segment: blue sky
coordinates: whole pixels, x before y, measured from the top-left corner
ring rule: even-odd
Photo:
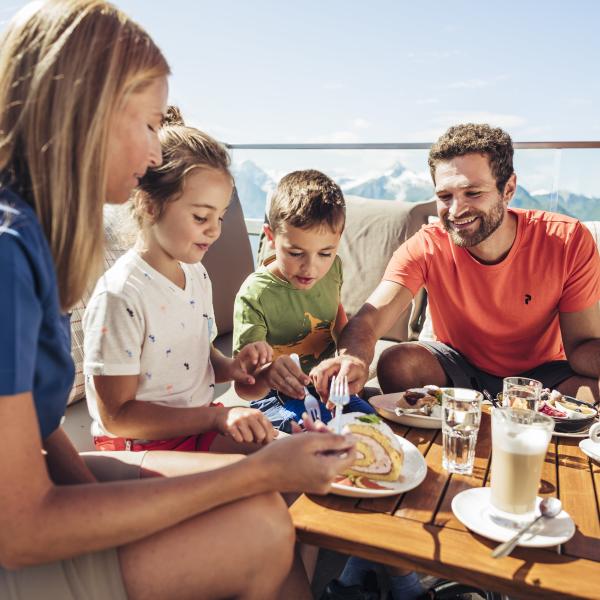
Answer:
[[[188,121],[225,141],[234,143],[299,142],[432,142],[448,125],[465,120],[486,121],[506,128],[517,141],[600,140],[600,35],[600,3],[596,0],[528,0],[428,2],[328,0],[293,2],[254,0],[248,2],[117,0],[116,4],[145,27],[161,46],[172,66],[171,100],[180,105]],[[24,1],[0,0],[0,20],[6,21]]]

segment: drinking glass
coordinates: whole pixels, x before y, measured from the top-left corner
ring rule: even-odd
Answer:
[[[504,407],[492,409],[492,456],[491,479],[491,505],[503,517],[524,522],[531,520],[535,510],[537,493],[543,464],[554,427],[554,420],[545,414],[525,409]]]
[[[508,377],[503,379],[503,387],[502,406],[509,407],[533,410],[537,410],[542,389],[542,383],[533,379],[521,377]]]
[[[442,388],[442,420],[443,448],[442,463],[444,468],[451,473],[466,474],[471,474],[473,469],[476,442],[481,419],[481,406],[483,397],[481,393],[474,390],[462,388]]]

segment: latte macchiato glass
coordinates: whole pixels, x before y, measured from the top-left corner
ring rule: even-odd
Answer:
[[[542,468],[554,427],[553,419],[543,414],[525,409],[504,407],[492,409],[492,457],[491,480],[491,503],[493,508],[510,516],[517,515],[519,519],[527,520],[533,516]]]

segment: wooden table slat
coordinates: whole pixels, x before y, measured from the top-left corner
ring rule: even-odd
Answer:
[[[600,560],[600,523],[598,515],[598,506],[590,462],[579,448],[577,439],[558,438],[558,476],[559,496],[565,509],[573,519],[577,527],[576,533],[571,540],[564,545],[564,553],[576,557]]]

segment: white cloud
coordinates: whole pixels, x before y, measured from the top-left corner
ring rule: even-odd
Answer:
[[[491,125],[508,129],[520,127],[526,123],[525,119],[519,115],[478,111],[473,112],[467,111],[453,111],[440,114],[432,120],[443,127],[448,127],[455,124],[471,122],[476,123],[487,123]]]
[[[339,90],[343,88],[344,86],[341,82],[331,81],[332,82],[328,82],[323,85],[323,89],[328,90]]]
[[[449,89],[475,89],[493,86],[494,85],[502,81],[504,81],[509,78],[507,75],[499,75],[489,79],[485,79],[477,78],[466,80],[458,81],[450,83],[447,87]]]
[[[427,105],[436,104],[440,102],[441,101],[437,98],[431,97],[430,98],[426,98],[415,101],[417,105]]]
[[[355,143],[359,141],[359,136],[355,132],[351,131],[344,130],[342,131],[336,131],[322,136],[318,136],[313,139],[309,140],[315,143]]]
[[[370,123],[369,121],[363,118],[359,117],[358,117],[353,120],[352,124],[354,128],[359,129],[365,129],[369,128],[371,124]]]

